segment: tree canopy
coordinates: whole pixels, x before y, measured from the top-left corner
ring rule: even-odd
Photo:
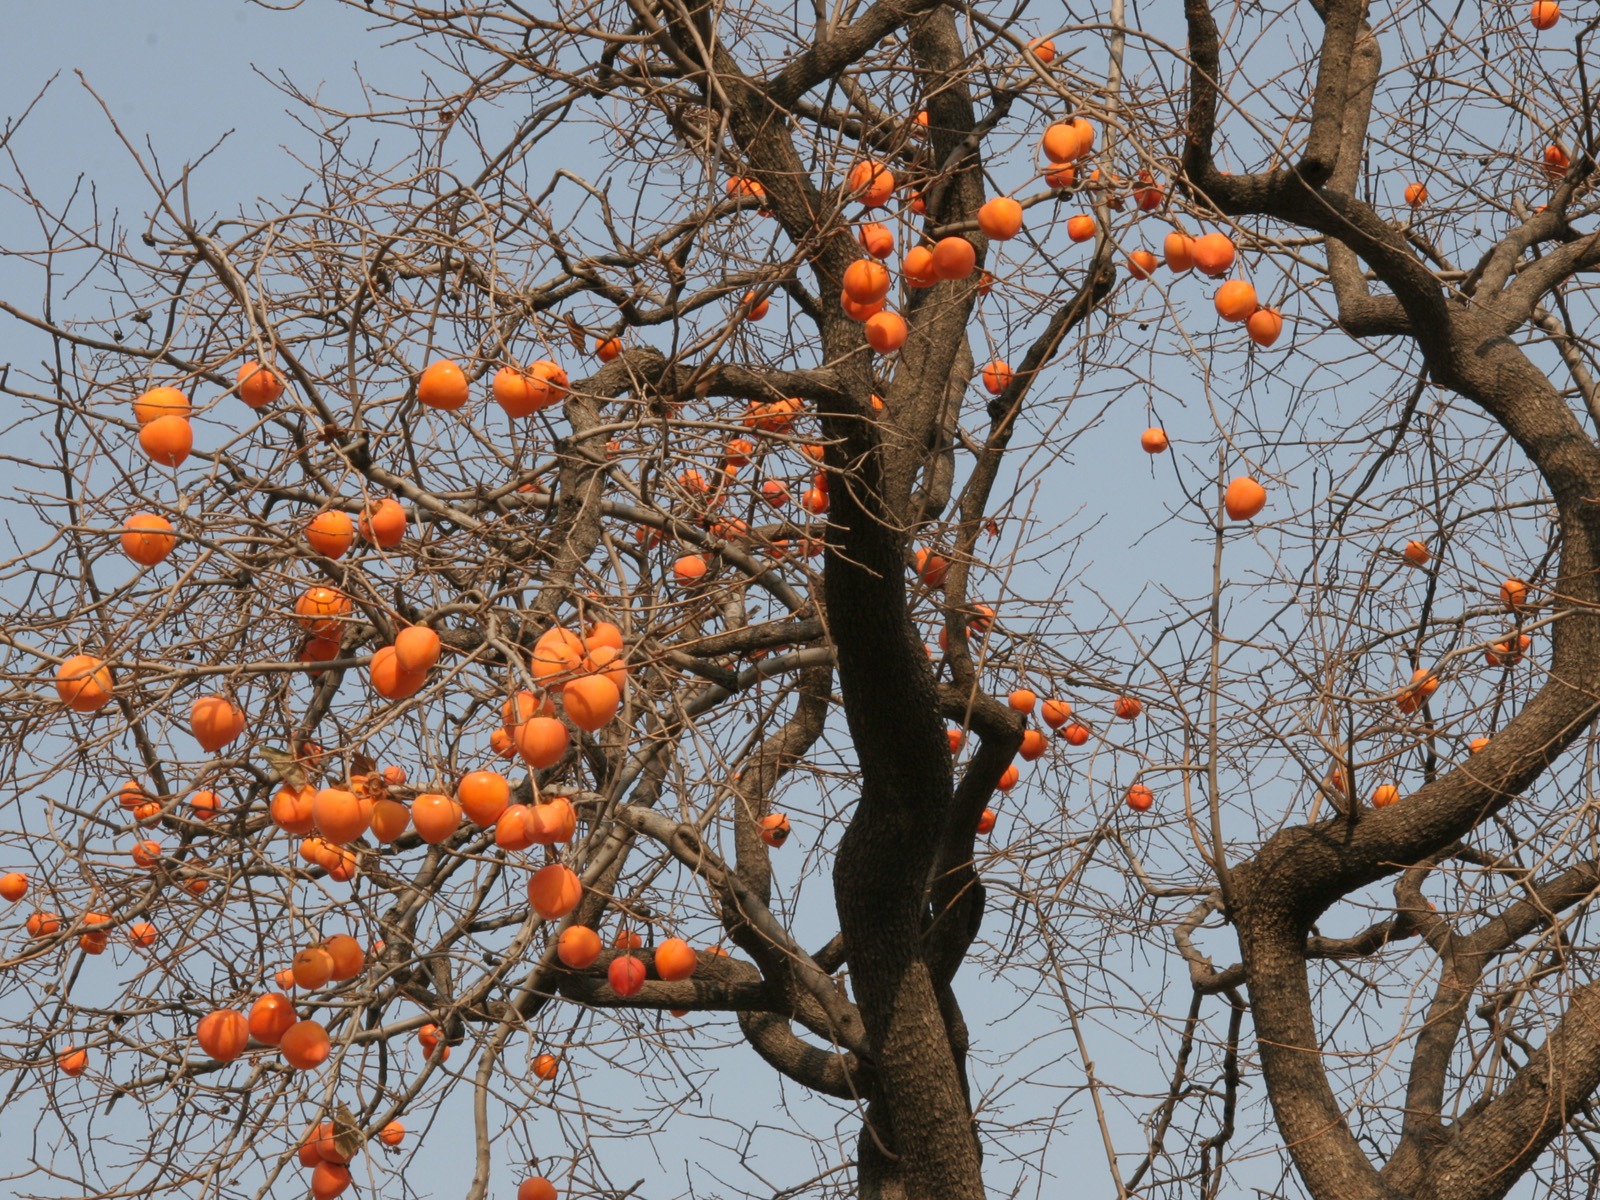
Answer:
[[[1600,695],[1600,396],[1595,383],[1595,15],[1546,1],[1447,14],[1411,3],[1073,9],[903,0],[811,8],[612,0],[550,6],[348,5],[432,64],[413,90],[343,112],[291,74],[281,87],[307,133],[285,194],[217,213],[190,204],[207,162],[163,163],[108,105],[107,126],[149,187],[134,207],[44,198],[25,159],[8,158],[5,206],[31,230],[2,254],[43,281],[37,297],[6,297],[10,550],[3,569],[0,891],[12,913],[0,974],[5,1093],[38,1121],[17,1193],[106,1197],[404,1194],[417,1162],[446,1155],[460,1195],[974,1197],[1055,1193],[1065,1181],[1123,1198],[1267,1191],[1331,1200],[1578,1194],[1600,1176],[1591,1099],[1600,1083],[1600,995],[1583,929],[1600,887],[1592,787]],[[12,127],[49,119],[50,91]]]

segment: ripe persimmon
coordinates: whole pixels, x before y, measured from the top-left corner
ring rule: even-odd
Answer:
[[[1097,229],[1097,224],[1094,216],[1086,214],[1079,214],[1072,217],[1067,221],[1066,228],[1068,236],[1073,242],[1084,242],[1095,237]]]
[[[336,509],[329,509],[319,513],[308,522],[305,533],[308,542],[315,551],[331,559],[339,559],[350,549],[355,539],[354,523],[348,514]]]
[[[512,366],[506,366],[497,370],[492,382],[492,397],[510,417],[521,418],[533,415],[542,407],[546,389],[542,384],[538,384],[527,374]]]
[[[324,839],[331,843],[342,844],[354,841],[367,831],[371,822],[371,807],[360,802],[355,793],[343,788],[323,788],[316,793],[312,802],[312,814],[315,827]]]
[[[1396,698],[1396,706],[1403,713],[1409,715],[1418,711],[1424,702],[1434,694],[1440,685],[1439,679],[1424,668],[1418,668],[1413,673],[1411,684]]]
[[[993,240],[1008,240],[1014,237],[1021,231],[1024,215],[1021,204],[1010,197],[1001,196],[988,200],[977,211],[977,221],[982,231]]]
[[[1260,307],[1254,287],[1245,280],[1228,280],[1220,286],[1214,296],[1214,305],[1220,317],[1231,322],[1246,322]]]
[[[843,276],[843,291],[850,300],[859,305],[874,304],[885,299],[893,281],[886,267],[875,258],[863,257],[851,263],[846,269]]]
[[[172,415],[158,417],[141,427],[138,437],[140,447],[151,461],[159,465],[176,468],[186,460],[193,448],[193,432],[189,421],[185,417]]]
[[[1186,273],[1194,267],[1193,246],[1193,239],[1183,233],[1175,231],[1166,235],[1163,244],[1163,257],[1168,268],[1178,274]]]
[[[285,389],[283,380],[276,371],[252,359],[242,363],[236,373],[238,395],[251,409],[260,408],[272,403],[281,397]]]
[[[440,636],[435,630],[423,625],[413,625],[401,630],[396,636],[394,646],[397,665],[404,672],[427,672],[438,662],[442,647]]]
[[[312,638],[333,640],[340,637],[343,631],[342,619],[350,615],[354,607],[349,597],[337,589],[319,585],[308,589],[297,599],[294,610],[300,624]]]
[[[908,288],[921,289],[933,287],[939,282],[939,277],[935,269],[932,248],[925,245],[916,245],[906,252],[901,261],[901,274]]]
[[[332,961],[331,979],[336,982],[343,982],[353,978],[361,972],[365,963],[365,953],[357,940],[348,934],[335,934],[325,939],[323,945]]]
[[[1392,784],[1384,784],[1377,787],[1372,794],[1371,802],[1374,807],[1386,807],[1397,803],[1400,798],[1399,788]]]
[[[411,804],[411,820],[422,840],[427,844],[436,845],[445,841],[457,831],[463,818],[463,809],[454,799],[442,793],[419,793]]]
[[[111,699],[113,684],[111,672],[101,659],[87,655],[75,655],[64,660],[56,670],[55,685],[58,696],[69,708],[79,712],[97,711]]]
[[[1148,811],[1153,806],[1154,796],[1150,789],[1143,784],[1134,784],[1126,791],[1125,802],[1129,808],[1138,812]]]
[[[416,694],[427,683],[427,671],[407,671],[400,666],[395,645],[381,647],[374,653],[369,665],[369,678],[373,688],[381,697],[390,700],[401,700]]]
[[[404,803],[391,798],[381,798],[374,803],[372,812],[371,829],[374,835],[380,843],[389,844],[399,839],[410,825],[410,811]]]
[[[86,1069],[89,1061],[87,1050],[80,1048],[69,1048],[57,1057],[57,1067],[65,1074],[72,1077],[80,1076]]]
[[[541,716],[532,718],[518,726],[512,736],[516,750],[533,768],[542,769],[555,765],[565,754],[570,743],[570,736],[564,724],[554,718]]]
[[[358,522],[358,530],[363,539],[383,549],[390,549],[400,544],[404,537],[407,525],[407,517],[404,509],[398,501],[392,498],[384,498],[374,505],[368,505],[363,511]]]
[[[8,872],[0,876],[0,897],[13,904],[26,894],[28,887],[28,878],[23,872]]]
[[[850,196],[868,208],[882,207],[891,198],[895,187],[895,177],[892,171],[882,163],[871,160],[866,160],[856,164],[849,173],[847,185]]]
[[[1234,520],[1248,520],[1261,512],[1267,500],[1267,492],[1257,481],[1247,476],[1239,476],[1230,482],[1225,490],[1224,505],[1228,517]]]
[[[575,970],[581,970],[593,964],[602,952],[601,940],[595,930],[587,926],[573,925],[562,931],[557,943],[557,956],[564,965]]]
[[[1093,149],[1094,131],[1092,124],[1079,116],[1069,121],[1055,123],[1047,128],[1042,138],[1041,145],[1046,157],[1052,162],[1061,163],[1071,162],[1084,157]]]
[[[1004,360],[994,360],[984,367],[982,377],[984,388],[992,395],[1000,395],[1012,383],[1014,376],[1012,369]]]
[[[535,677],[543,682],[574,673],[582,669],[587,648],[582,638],[574,632],[562,627],[555,627],[545,632],[537,641],[529,664]]]
[[[200,1020],[196,1033],[198,1044],[210,1057],[224,1063],[233,1061],[242,1053],[250,1037],[248,1022],[244,1014],[232,1009],[216,1009]]]
[[[576,810],[566,797],[559,796],[528,806],[524,821],[534,844],[549,845],[570,841],[576,832],[577,818]]]
[[[327,984],[333,978],[334,960],[332,953],[323,945],[314,945],[300,950],[296,955],[290,968],[297,986],[309,990],[315,990]]]
[[[558,1191],[549,1180],[543,1177],[533,1177],[522,1181],[518,1185],[516,1200],[558,1200]]]
[[[496,771],[479,770],[464,774],[457,785],[457,799],[464,812],[480,827],[487,828],[493,826],[510,801],[510,787],[505,777]]]
[[[976,267],[976,250],[966,238],[958,236],[949,236],[936,241],[932,251],[933,273],[941,280],[951,281],[967,279]]]
[[[350,1186],[352,1176],[349,1167],[321,1160],[313,1167],[310,1179],[310,1188],[313,1200],[334,1200]]]
[[[696,554],[689,554],[678,558],[673,565],[673,577],[680,586],[689,586],[699,582],[706,576],[708,569],[707,564],[703,556]]]
[[[596,649],[608,647],[619,652],[624,649],[624,638],[621,629],[613,623],[604,621],[596,621],[589,628],[583,639],[585,649],[592,654]],[[744,442],[747,452],[753,449],[748,442]],[[729,442],[729,450],[733,448],[735,442]],[[738,442],[744,439],[734,439]]]
[[[544,920],[555,920],[566,915],[576,907],[582,896],[582,884],[577,874],[563,864],[553,863],[542,868],[529,878],[527,888],[530,904]]]
[[[1520,663],[1531,646],[1532,640],[1530,635],[1524,633],[1496,642],[1485,650],[1485,659],[1489,665],[1513,667]]]
[[[193,818],[200,821],[208,822],[216,817],[221,810],[221,801],[216,792],[209,789],[203,789],[197,791],[190,796],[188,801]]]
[[[144,567],[158,565],[175,549],[177,542],[171,522],[158,514],[142,512],[127,517],[120,539],[120,547],[128,558]]]
[[[191,707],[190,726],[193,736],[202,749],[208,752],[215,752],[233,741],[243,732],[246,725],[245,713],[235,704],[223,696],[208,695],[197,698]]]
[[[1204,274],[1215,278],[1224,274],[1232,267],[1236,257],[1235,245],[1228,236],[1219,232],[1213,232],[1190,240],[1189,248],[1193,265]]]
[[[861,226],[857,235],[862,246],[868,255],[879,260],[885,259],[893,253],[894,245],[893,234],[887,226],[877,222],[870,222]]]
[[[185,393],[173,386],[158,386],[143,393],[133,402],[133,413],[138,424],[143,427],[162,417],[173,416],[187,419],[191,412],[191,401]]]
[[[1052,698],[1044,700],[1040,710],[1040,717],[1047,726],[1052,729],[1058,729],[1070,719],[1073,709],[1071,703],[1065,700]]]
[[[878,354],[887,354],[899,349],[906,341],[908,334],[907,322],[899,314],[887,311],[880,311],[867,318],[864,333],[869,344]]]
[[[620,691],[610,679],[602,675],[589,675],[569,681],[562,689],[563,707],[569,719],[581,729],[591,732],[597,731],[611,721],[620,706],[621,698]]]
[[[298,661],[309,665],[309,670],[312,675],[321,675],[321,668],[314,665],[329,662],[339,657],[342,646],[341,638],[309,637],[303,643],[297,656]]]
[[[693,949],[681,938],[667,938],[657,946],[654,955],[654,965],[660,978],[667,981],[680,981],[690,978],[696,969],[697,957]]]
[[[792,831],[790,823],[786,815],[782,813],[771,813],[761,818],[759,823],[761,840],[769,846],[779,848],[786,843]]]
[[[312,1167],[321,1162],[325,1162],[340,1166],[349,1166],[352,1156],[340,1151],[338,1129],[334,1121],[323,1121],[307,1130],[301,1145],[298,1157],[303,1166]]]
[[[1031,715],[1037,703],[1037,695],[1032,691],[1025,688],[1018,688],[1010,693],[1008,697],[1008,706],[1015,711]]]
[[[1553,27],[1558,23],[1560,15],[1559,4],[1554,0],[1534,0],[1530,9],[1530,22],[1536,30],[1544,31]]]
[[[60,928],[60,918],[54,913],[38,911],[30,915],[25,926],[26,930],[31,937],[36,939],[50,936],[58,932]]]
[[[261,996],[252,1004],[247,1020],[248,1033],[258,1041],[271,1046],[278,1046],[284,1035],[298,1020],[292,1001],[287,996],[277,992],[270,992]]]
[[[269,815],[280,828],[292,834],[303,835],[314,829],[313,804],[318,789],[308,785],[298,788],[284,786],[275,793],[269,807]]]
[[[288,1028],[280,1039],[279,1048],[286,1062],[294,1069],[300,1071],[313,1069],[327,1061],[331,1053],[331,1043],[325,1028],[318,1022],[311,1020],[301,1020]]]
[[[112,918],[107,914],[90,911],[83,914],[83,923],[85,930],[79,938],[79,946],[87,954],[98,955],[107,948],[109,941],[109,928]]]
[[[647,974],[644,962],[630,954],[625,954],[613,960],[607,969],[608,981],[612,989],[618,996],[625,997],[633,996],[641,990]]]
[[[856,303],[847,292],[841,292],[840,302],[842,310],[848,318],[859,323],[864,323],[885,309],[887,301],[886,297],[867,303]]]
[[[1145,249],[1139,249],[1130,254],[1127,265],[1130,275],[1136,280],[1146,280],[1151,278],[1158,265],[1158,260],[1153,253]]]
[[[466,404],[470,395],[469,383],[461,367],[452,360],[440,360],[430,364],[422,373],[417,384],[417,398],[425,406],[448,411],[458,410]]]
[[[495,845],[501,849],[519,851],[527,849],[535,843],[527,820],[530,810],[528,806],[521,804],[509,804],[495,821]]]
[[[1257,345],[1266,348],[1272,346],[1278,339],[1283,328],[1283,319],[1278,310],[1268,307],[1260,307],[1246,319],[1246,331],[1251,341]]]

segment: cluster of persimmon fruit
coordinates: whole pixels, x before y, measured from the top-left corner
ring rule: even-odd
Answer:
[[[465,773],[452,792],[407,789],[405,771],[394,767],[354,775],[337,787],[285,784],[272,796],[269,812],[276,826],[300,838],[299,855],[335,881],[349,882],[360,866],[355,846],[369,835],[382,847],[413,830],[427,846],[447,844],[468,820],[507,852],[558,846],[574,838],[579,816],[569,796],[537,794],[532,803],[514,803],[507,776],[489,769]],[[627,700],[628,667],[621,629],[601,620],[579,631],[556,626],[539,638],[528,663],[541,691],[519,690],[507,699],[489,743],[495,754],[541,770],[559,763],[570,747],[570,727],[595,733],[614,721]],[[213,1060],[227,1064],[252,1051],[276,1050],[289,1069],[310,1072],[330,1060],[335,1045],[325,1025],[302,1014],[289,993],[334,989],[360,977],[370,957],[353,934],[335,934],[302,949],[247,1006],[214,1008],[194,1028],[195,1043]],[[1227,278],[1237,262],[1236,244],[1222,231],[1191,234],[1175,229],[1163,240],[1161,261],[1150,249],[1133,250],[1125,265],[1134,279],[1150,280],[1159,266],[1222,280],[1212,297],[1216,311],[1264,349],[1277,343],[1285,322],[1245,278]],[[910,333],[905,318],[889,308],[896,235],[887,223],[871,218],[856,229],[863,253],[843,274],[840,305],[880,356],[900,350]],[[402,545],[408,528],[405,508],[394,498],[324,507],[302,529],[309,551],[339,561],[361,540],[382,551]],[[1083,166],[1094,150],[1095,126],[1079,117],[1050,124],[1040,142],[1046,184],[1057,193],[1080,190],[1121,209],[1120,183]],[[383,699],[402,701],[422,689],[447,647],[438,630],[422,623],[404,627],[366,663],[369,685]],[[152,463],[177,469],[194,449],[190,398],[177,386],[149,388],[133,404],[139,448]],[[293,606],[304,639],[299,655],[311,670],[340,657],[357,605],[339,587],[307,587]],[[691,978],[702,954],[675,936],[661,941],[646,964],[638,935],[623,929],[606,973],[609,987],[621,998],[638,994],[652,970],[664,982]],[[493,400],[512,418],[530,417],[561,402],[569,385],[567,372],[552,360],[496,370],[490,388]],[[976,248],[959,230],[904,251],[898,277],[912,291],[970,278],[976,269]],[[317,1200],[331,1200],[349,1187],[354,1145],[329,1121],[309,1129],[297,1152]],[[79,653],[59,663],[55,686],[62,704],[79,713],[97,712],[113,698],[115,683],[108,663]],[[202,750],[214,754],[244,735],[249,717],[231,697],[210,693],[192,702],[188,728]],[[531,870],[525,885],[530,906],[546,922],[560,922],[576,909],[584,891],[579,875],[559,861]],[[122,525],[120,548],[136,565],[155,567],[175,550],[180,535],[158,512],[135,512]],[[1068,701],[1017,687],[1007,703],[1076,748],[1093,736]],[[471,379],[457,362],[441,358],[416,379],[416,399],[430,409],[458,412],[471,400]],[[845,191],[870,215],[892,203],[900,184],[889,165],[868,158],[849,170]],[[236,394],[253,410],[273,405],[287,390],[281,373],[253,358],[237,369]],[[1021,234],[1026,215],[1023,202],[1005,194],[988,199],[976,212],[975,224],[990,241],[1004,242]],[[597,930],[570,923],[555,936],[554,954],[568,970],[588,970],[604,953]],[[791,433],[804,405],[792,398],[752,404],[744,424],[753,436]],[[1267,491],[1251,476],[1239,476],[1225,488],[1224,509],[1230,520],[1250,520],[1266,506]],[[85,954],[103,953],[116,919],[87,911],[68,928]],[[819,446],[802,448],[817,469],[798,504],[815,517],[828,512],[828,483]],[[165,806],[130,779],[116,798],[141,824],[162,816]],[[1515,667],[1531,648],[1531,635],[1516,631],[1484,649],[1489,665]],[[1395,701],[1403,714],[1416,713],[1440,685],[1436,674],[1420,669]],[[1126,193],[1143,213],[1162,209],[1167,194],[1146,171]],[[710,571],[704,553],[679,556],[671,570],[680,587],[698,586]],[[1000,397],[1017,381],[1010,364],[997,358],[980,369],[983,390]],[[159,840],[140,836],[128,852],[136,869],[157,871],[165,854]],[[187,818],[208,823],[224,808],[216,792],[200,789],[187,798]],[[918,550],[914,569],[929,586],[939,586],[949,563],[931,550]],[[61,916],[37,910],[25,922],[29,937],[44,940],[64,933]],[[727,442],[722,470],[728,475],[750,462],[757,444],[740,436]],[[1066,235],[1077,244],[1102,236],[1098,219],[1087,211],[1067,219]],[[761,839],[779,848],[792,833],[787,815],[772,812],[761,820]],[[437,1025],[427,1024],[416,1035],[425,1054],[445,1059],[451,1051]],[[89,1067],[88,1049],[71,1046],[57,1057],[58,1070],[75,1077]],[[15,904],[28,893],[27,876],[15,871],[0,875],[0,897]],[[521,1182],[517,1200],[555,1200],[555,1186],[541,1176]],[[1047,733],[1029,727],[1018,754],[1033,762],[1049,749]],[[1566,151],[1552,143],[1544,151],[1544,171],[1554,181],[1571,167]],[[1543,31],[1560,19],[1555,0],[1534,0],[1530,20]],[[767,478],[757,494],[774,509],[792,500],[786,483]],[[1136,779],[1123,798],[1134,812],[1149,811],[1156,796]],[[1111,706],[1114,719],[1135,722],[1144,710],[1138,697],[1122,695]],[[1500,596],[1514,614],[1527,604],[1528,585],[1507,579]],[[125,927],[131,944],[148,949],[158,938],[154,925],[138,920]],[[759,322],[769,309],[765,294],[753,290],[743,298],[744,318]],[[691,469],[677,479],[687,493],[715,494],[716,485]],[[604,364],[623,352],[619,336],[597,337],[593,353]],[[727,183],[730,196],[764,197],[760,182],[736,176]],[[1152,456],[1169,448],[1165,431],[1153,426],[1140,441]],[[386,1147],[400,1146],[406,1130],[391,1120],[375,1136]],[[1402,799],[1396,784],[1376,788],[1372,804],[1383,808]],[[741,537],[743,522],[728,517],[710,527],[716,536]],[[553,1079],[559,1061],[547,1053],[534,1060],[538,1078]],[[967,627],[982,635],[995,615],[980,604]],[[1040,63],[1052,62],[1055,46],[1041,39],[1028,49]],[[1429,560],[1425,544],[1412,541],[1404,556],[1419,567]],[[998,781],[1002,795],[1017,785],[1021,770],[1012,763]],[[1404,189],[1413,209],[1427,202],[1420,181]],[[991,833],[997,813],[985,808],[977,832]],[[924,215],[923,196],[910,188],[906,207]],[[966,734],[950,729],[949,751],[960,753]],[[996,281],[984,271],[977,289],[986,294]],[[198,894],[207,881],[193,878],[184,885]]]
[[[1492,668],[1512,669],[1521,664],[1534,643],[1532,635],[1517,629],[1484,646],[1484,661]],[[1426,668],[1416,668],[1408,683],[1395,695],[1394,704],[1401,714],[1409,716],[1417,714],[1442,685],[1437,673]],[[1502,605],[1519,623],[1531,605],[1529,584],[1517,578],[1508,578],[1500,585],[1498,596]],[[1400,787],[1391,782],[1386,782],[1374,788],[1369,800],[1374,808],[1382,808],[1397,804],[1403,797]],[[1424,567],[1433,558],[1425,542],[1414,539],[1407,543],[1401,553],[1405,561],[1416,567]],[[1334,768],[1323,781],[1328,788],[1342,796],[1348,794],[1349,788],[1342,769]],[[1480,735],[1468,739],[1467,748],[1469,754],[1478,754],[1489,744],[1489,737]]]

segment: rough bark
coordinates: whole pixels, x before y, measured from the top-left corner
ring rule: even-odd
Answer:
[[[1218,31],[1203,0],[1186,0],[1193,61],[1186,184],[1226,213],[1266,215],[1327,234],[1342,326],[1356,335],[1410,332],[1435,382],[1476,403],[1515,439],[1554,496],[1561,537],[1559,571],[1549,590],[1567,618],[1555,624],[1551,670],[1545,685],[1477,757],[1425,785],[1405,805],[1283,830],[1233,871],[1235,905],[1228,914],[1238,933],[1267,1088],[1279,1129],[1306,1186],[1318,1200],[1343,1200],[1418,1195],[1484,1200],[1504,1194],[1599,1082],[1600,1044],[1589,1034],[1594,1001],[1588,988],[1576,995],[1561,1026],[1503,1094],[1452,1129],[1437,1125],[1438,1081],[1413,1079],[1413,1100],[1423,1104],[1390,1172],[1382,1173],[1349,1127],[1323,1067],[1308,975],[1307,932],[1319,914],[1354,890],[1437,853],[1509,804],[1587,730],[1600,710],[1590,683],[1599,673],[1600,523],[1591,499],[1600,487],[1600,454],[1552,385],[1513,342],[1492,298],[1479,294],[1470,308],[1454,299],[1398,233],[1352,193],[1378,62],[1359,0],[1328,3],[1310,137],[1300,167],[1256,175],[1225,176],[1211,162],[1221,67]],[[1418,1048],[1431,1061],[1447,1054],[1485,956],[1447,945],[1429,1032]],[[1509,302],[1526,314],[1561,274],[1544,270],[1537,281],[1508,288]],[[1522,255],[1524,230],[1489,256],[1497,271],[1479,279],[1496,285]],[[1375,298],[1359,277],[1364,262],[1391,294]],[[1564,264],[1586,262],[1592,250],[1580,244],[1563,255]]]

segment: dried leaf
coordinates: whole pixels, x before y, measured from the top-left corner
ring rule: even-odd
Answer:
[[[336,1105],[333,1113],[334,1141],[335,1148],[339,1155],[347,1161],[356,1158],[362,1147],[361,1129],[355,1117],[344,1103],[340,1102]]]
[[[567,327],[575,352],[581,355],[586,353],[588,348],[588,339],[585,330],[570,314],[563,313],[562,317]]]
[[[302,764],[296,756],[286,750],[270,746],[265,746],[260,749],[261,756],[289,787],[297,789],[307,786],[308,780]]]

